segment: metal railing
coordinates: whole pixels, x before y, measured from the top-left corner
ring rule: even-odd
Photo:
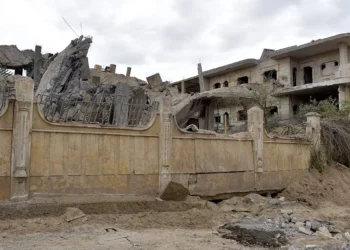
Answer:
[[[64,123],[73,122],[87,124],[97,124],[106,126],[129,127],[146,127],[158,111],[159,103],[157,102],[152,102],[146,98],[129,98],[129,96],[115,95],[110,95],[103,93],[92,101],[86,101],[71,94],[66,95],[52,94],[38,95],[37,100],[44,117],[47,121],[57,123]]]

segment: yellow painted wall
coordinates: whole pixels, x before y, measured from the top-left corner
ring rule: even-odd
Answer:
[[[151,128],[143,130],[124,129],[82,126],[81,127],[49,124],[42,119],[35,107],[34,112],[30,169],[30,192],[35,193],[87,193],[130,194],[145,194],[158,192],[158,135],[153,128],[158,126],[157,120]]]
[[[13,104],[9,102],[9,105],[3,110],[1,110],[0,114],[2,114],[0,117],[0,200],[8,198],[10,194],[10,182],[11,160],[12,133],[13,109]]]

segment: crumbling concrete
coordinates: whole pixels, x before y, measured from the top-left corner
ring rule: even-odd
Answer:
[[[159,73],[157,73],[155,74],[150,76],[146,78],[149,86],[149,88],[153,88],[158,86],[159,85],[163,82],[161,77]]]
[[[80,209],[73,207],[68,207],[66,211],[66,221],[69,222],[82,218],[86,217],[86,216]]]
[[[56,56],[56,57],[51,63],[41,79],[40,83],[36,92],[36,95],[40,94],[44,94],[49,91],[58,94],[64,92],[78,93],[80,89],[81,69],[89,48],[92,42],[92,38],[85,38],[81,36],[80,38],[71,41],[71,42],[67,48]]]
[[[235,223],[228,223],[220,227],[218,231],[222,236],[223,238],[236,240],[238,242],[246,246],[255,246],[255,245],[272,248],[277,247],[285,246],[288,242],[285,232],[268,225],[258,220],[254,220],[249,218],[245,218]]]

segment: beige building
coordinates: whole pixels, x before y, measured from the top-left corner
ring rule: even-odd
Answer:
[[[256,83],[264,83],[265,78],[271,78],[273,81],[278,82],[280,87],[272,94],[275,98],[276,102],[272,108],[275,111],[283,118],[287,118],[293,115],[297,110],[299,104],[309,102],[311,98],[318,100],[322,100],[331,97],[339,99],[340,109],[343,102],[350,99],[350,70],[349,55],[350,33],[345,33],[322,39],[312,41],[302,45],[289,47],[277,50],[268,49],[264,49],[259,59],[247,59],[204,71],[203,72],[201,64],[198,65],[198,75],[179,81],[172,83],[172,85],[177,85],[180,91],[184,93],[191,93],[202,92],[218,88],[233,87],[243,84]],[[217,120],[223,121],[224,114],[232,113],[229,120],[230,124],[245,119],[245,114],[243,114],[239,107],[235,107],[228,110],[224,108],[218,107],[214,114],[220,114],[221,118]]]

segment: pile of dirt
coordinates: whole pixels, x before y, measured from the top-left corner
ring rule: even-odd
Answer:
[[[326,167],[322,173],[320,173],[314,169],[302,176],[292,183],[283,191],[282,195],[291,200],[295,200],[302,201],[308,203],[312,206],[317,207],[324,201],[331,202],[337,205],[344,206],[350,205],[350,198],[349,194],[350,186],[350,169],[340,164],[335,163],[333,165]]]

